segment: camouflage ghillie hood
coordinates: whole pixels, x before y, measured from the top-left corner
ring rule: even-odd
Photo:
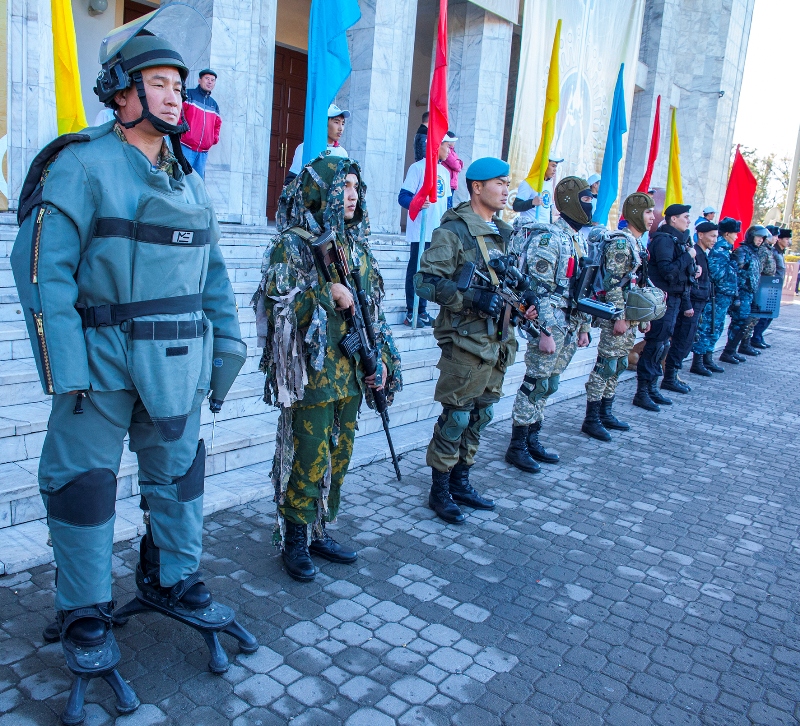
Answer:
[[[323,230],[330,229],[336,233],[355,232],[357,237],[366,238],[369,234],[369,223],[366,205],[366,187],[358,162],[347,158],[321,155],[306,166],[283,190],[279,200],[276,220],[278,231],[282,232],[293,227],[300,227],[315,235],[321,234]],[[353,221],[344,222],[344,200],[345,178],[353,170],[359,178],[359,201]]]

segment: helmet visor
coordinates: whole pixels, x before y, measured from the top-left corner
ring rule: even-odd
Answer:
[[[115,29],[104,38],[100,46],[99,61],[101,65],[106,64],[118,54],[133,37],[143,30],[147,31],[169,42],[181,55],[187,67],[195,65],[200,59],[210,43],[211,29],[207,21],[197,10],[183,3],[171,3]]]

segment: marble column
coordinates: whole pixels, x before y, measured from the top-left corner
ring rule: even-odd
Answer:
[[[267,176],[272,107],[277,0],[179,0],[195,7],[208,19],[212,29],[211,42],[205,54],[191,69],[189,86],[197,85],[197,71],[210,66],[218,75],[213,96],[219,104],[222,118],[220,142],[210,150],[205,178],[206,184],[220,221],[253,225],[266,223]]]
[[[8,147],[8,159],[9,209],[16,210],[19,194],[30,163],[41,148],[57,136],[54,81],[53,49],[50,0],[8,0],[9,92],[7,127]]]
[[[459,138],[456,149],[466,168],[474,159],[501,155],[505,124],[506,102],[513,33],[513,24],[465,0],[450,0],[448,7],[449,61],[448,86],[448,99],[451,128]],[[462,172],[458,196],[466,199],[466,189]]]
[[[336,104],[350,110],[352,115],[347,123],[342,143],[350,155],[361,163],[368,188],[368,205],[372,231],[386,233],[400,233],[400,209],[396,199],[403,179],[408,125],[408,109],[411,83],[417,0],[360,0],[362,18],[348,33],[351,57],[352,73],[337,96]]]

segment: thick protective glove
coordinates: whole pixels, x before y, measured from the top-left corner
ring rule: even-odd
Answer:
[[[503,299],[497,294],[488,290],[472,289],[468,289],[464,294],[464,303],[477,311],[482,312],[492,317],[497,317],[501,314],[503,307]]]

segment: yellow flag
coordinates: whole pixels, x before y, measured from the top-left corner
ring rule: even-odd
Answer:
[[[546,99],[539,146],[528,175],[525,180],[535,192],[541,192],[546,170],[549,163],[550,147],[554,135],[556,119],[560,103],[559,56],[560,36],[562,21],[558,19],[552,50],[546,93]]]
[[[669,161],[665,200],[665,209],[672,204],[683,204],[682,185],[680,163],[680,151],[676,119],[676,109],[672,107],[671,114],[671,134],[669,156]]]
[[[71,0],[51,0],[56,106],[58,133],[62,134],[79,131],[88,126],[83,105],[78,64],[76,39]]]

